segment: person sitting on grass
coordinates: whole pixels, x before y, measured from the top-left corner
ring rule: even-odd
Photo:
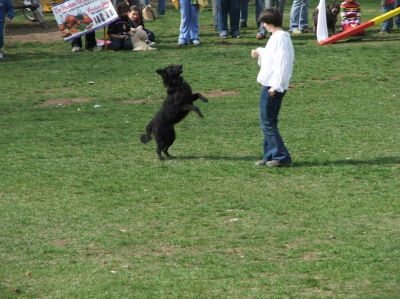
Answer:
[[[131,32],[131,22],[129,18],[130,8],[128,3],[121,2],[117,4],[116,8],[119,18],[108,26],[108,34],[111,42],[108,49],[116,51],[121,50],[133,50],[133,45],[131,37],[133,36],[133,32]]]
[[[135,33],[135,29],[142,25],[142,29],[147,33],[148,37],[148,41],[147,43],[152,46],[155,45],[155,36],[153,32],[145,28],[142,16],[140,10],[137,6],[134,5],[130,7],[129,19],[130,17],[132,30]]]
[[[264,136],[263,149],[263,159],[257,162],[256,165],[273,167],[288,166],[292,165],[292,160],[278,129],[278,116],[283,98],[289,86],[289,82],[292,75],[294,56],[294,51],[290,35],[282,29],[282,14],[275,8],[271,8],[263,11],[260,16],[259,20],[267,31],[272,34],[268,41],[265,48],[260,47],[251,51],[251,56],[258,59],[260,69],[257,80],[262,86],[260,98],[260,126]]]
[[[3,58],[3,54],[2,49],[4,45],[4,41],[5,23],[10,24],[11,24],[12,20],[14,16],[14,12],[12,2],[9,0],[0,0],[0,60],[4,59]]]
[[[357,2],[353,0],[346,0],[340,4],[341,26],[343,31],[353,28],[361,24],[361,11],[360,4]]]

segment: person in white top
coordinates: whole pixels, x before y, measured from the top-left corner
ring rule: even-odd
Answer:
[[[265,9],[261,14],[259,19],[267,31],[271,33],[270,37],[265,48],[258,48],[251,51],[251,56],[258,59],[258,63],[260,67],[260,71],[257,78],[257,82],[261,84],[262,88],[260,98],[260,126],[264,136],[264,155],[261,161],[256,162],[256,165],[264,165],[272,167],[287,166],[291,166],[292,160],[290,155],[281,137],[277,126],[279,113],[282,100],[289,86],[289,82],[292,75],[294,58],[294,49],[289,34],[282,29],[282,15],[276,8]]]

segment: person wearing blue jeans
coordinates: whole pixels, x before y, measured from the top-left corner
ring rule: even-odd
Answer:
[[[9,0],[0,0],[0,60],[3,59],[3,54],[2,49],[4,45],[5,29],[5,23],[10,24],[14,16],[14,12],[12,2]]]
[[[386,13],[394,9],[399,5],[393,0],[382,0],[382,12],[385,13]],[[393,20],[394,18],[391,18],[384,21],[381,26],[381,33],[389,33],[393,28]],[[399,20],[399,16],[397,16],[395,17],[397,27],[399,27],[400,23]]]
[[[178,43],[179,46],[183,46],[192,42],[196,46],[200,45],[199,34],[199,5],[195,2],[193,2],[197,0],[180,0],[180,8],[181,18],[180,31]]]
[[[262,85],[260,97],[260,127],[263,133],[263,156],[262,160],[256,162],[256,165],[274,167],[289,166],[293,163],[290,155],[278,130],[278,117],[283,98],[289,86],[290,79],[292,75],[294,58],[294,51],[290,35],[282,29],[282,14],[275,7],[270,9],[265,9],[261,14],[259,19],[265,28],[271,35],[264,49],[260,47],[251,51],[251,56],[258,59],[260,70],[257,77],[257,82]]]
[[[290,16],[290,27],[289,31],[293,33],[298,33],[307,32],[308,30],[308,16],[309,0],[294,0],[292,6]]]
[[[269,92],[271,86],[263,86],[260,98],[260,127],[264,135],[263,148],[263,160],[266,163],[273,160],[278,161],[282,164],[291,164],[292,160],[290,155],[279,132],[277,124],[278,124],[278,117],[281,106],[282,100],[286,92],[276,92],[275,96],[271,96]]]
[[[240,28],[247,28],[248,12],[248,7],[249,1],[247,0],[240,0]]]
[[[228,25],[227,23],[228,15],[229,13],[231,36],[234,38],[239,38],[240,36],[239,24],[240,20],[240,0],[217,0],[217,5],[218,25],[218,29],[220,37],[224,39],[227,38],[228,32]]]
[[[276,8],[281,14],[283,19],[284,12],[285,0],[256,0],[256,20],[257,24],[258,32],[256,36],[257,39],[262,39],[266,37],[266,34],[265,29],[263,26],[258,20],[259,17],[261,12],[264,8],[268,9],[269,8]],[[261,5],[265,5],[265,7],[261,7]]]

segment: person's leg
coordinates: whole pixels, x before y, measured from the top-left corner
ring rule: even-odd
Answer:
[[[127,38],[127,39],[122,41],[121,50],[132,50],[133,48],[133,43],[131,38]]]
[[[82,48],[82,41],[81,37],[76,37],[78,38],[73,39],[71,43],[71,45],[74,49],[76,47],[78,48]]]
[[[85,48],[88,50],[94,49],[95,48],[97,44],[96,40],[95,31],[94,31],[85,35]]]
[[[148,36],[148,40],[152,41],[150,42],[155,42],[155,34],[151,31],[147,29],[145,29],[145,33],[146,32]]]
[[[299,23],[299,29],[302,31],[308,29],[308,16],[309,4],[309,0],[302,0],[299,16],[300,16]]]
[[[218,25],[218,29],[220,36],[224,38],[225,37],[227,36],[228,25],[227,24],[227,20],[229,5],[229,0],[217,0],[217,7]]]
[[[398,15],[395,17],[395,21],[396,23],[397,29],[400,29],[400,15]],[[395,6],[396,8],[400,7],[400,0],[397,0]]]
[[[158,0],[158,14],[161,15],[165,15],[166,9],[166,0]]]
[[[122,43],[123,41],[119,39],[111,39],[110,42],[112,42],[108,45],[108,49],[111,50],[116,51],[121,50],[122,46]]]
[[[283,18],[284,12],[285,3],[286,1],[284,0],[277,0],[277,2],[276,6],[280,13],[281,13],[281,14]]]
[[[178,42],[179,45],[183,45],[189,43],[190,41],[190,19],[191,1],[189,0],[180,0],[180,12],[181,16],[180,31]]]
[[[231,27],[231,36],[234,37],[234,38],[239,36],[240,34],[239,24],[240,22],[240,0],[230,0],[229,7],[230,29]]]
[[[143,0],[143,4],[146,5],[150,5],[151,1],[149,0]]]
[[[283,163],[292,163],[291,157],[280,135],[277,124],[278,124],[278,117],[281,105],[281,103],[285,93],[277,93],[275,97],[271,97],[268,93],[268,87],[264,87],[260,99],[260,125],[262,130],[264,134],[264,160],[267,161],[276,160]]]
[[[245,28],[247,27],[248,13],[248,0],[240,0],[240,24],[241,28]]]
[[[190,40],[195,43],[198,43],[194,41],[199,41],[199,6],[197,5],[190,4],[190,29],[189,27],[190,33]]]
[[[259,28],[261,24],[259,21],[259,18],[261,13],[265,6],[265,0],[255,0],[255,18],[257,26],[257,28]]]
[[[4,45],[5,28],[5,24],[1,22],[0,23],[0,53],[2,53],[2,49]]]
[[[302,2],[304,0],[293,0],[293,2],[290,14],[290,26],[289,31],[292,31],[296,29],[300,29],[299,27],[300,13]]]
[[[218,31],[218,23],[217,6],[217,0],[211,0],[212,2],[212,12],[214,25],[215,31]]]
[[[382,23],[381,30],[383,32],[389,32],[392,30],[393,26],[393,18],[391,18],[386,20]],[[382,12],[385,13],[390,11],[394,9],[394,4],[391,4],[387,5],[383,5],[382,8]]]

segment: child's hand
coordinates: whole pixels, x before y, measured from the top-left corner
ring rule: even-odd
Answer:
[[[271,97],[275,97],[277,93],[277,91],[272,88],[270,88],[268,92]]]
[[[253,49],[251,52],[251,57],[254,58],[258,58],[259,56],[259,55],[258,51]]]

